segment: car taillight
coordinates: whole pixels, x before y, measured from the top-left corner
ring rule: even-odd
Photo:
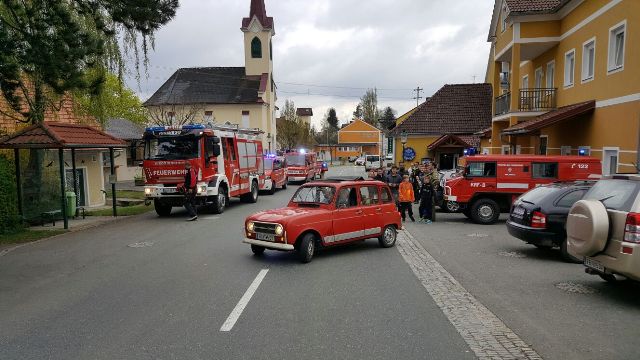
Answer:
[[[640,214],[636,213],[629,213],[626,220],[624,238],[624,242],[636,243],[640,243]]]
[[[532,212],[531,227],[535,228],[539,228],[543,229],[546,228],[547,223],[546,220],[546,215],[540,212],[536,211]]]

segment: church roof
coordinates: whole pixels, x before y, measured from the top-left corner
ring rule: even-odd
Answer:
[[[258,94],[261,84],[261,76],[246,76],[244,67],[203,67],[201,68],[182,68],[178,70],[145,102],[143,106],[151,106],[197,104],[235,104],[258,103],[263,102]]]
[[[252,0],[250,8],[250,16],[247,18],[243,18],[242,23],[242,28],[244,29],[248,28],[254,16],[259,20],[264,29],[273,29],[274,22],[272,17],[268,17],[266,13],[266,9],[265,5],[264,0]]]

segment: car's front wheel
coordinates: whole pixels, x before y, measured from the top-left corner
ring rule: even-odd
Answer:
[[[315,254],[316,246],[315,239],[314,235],[309,233],[309,234],[304,235],[299,244],[297,250],[297,254],[299,261],[303,263],[307,263],[311,262],[313,257]]]
[[[384,248],[389,248],[394,246],[396,242],[397,236],[397,232],[394,226],[390,225],[384,228],[384,230],[380,237],[378,238],[380,246]]]

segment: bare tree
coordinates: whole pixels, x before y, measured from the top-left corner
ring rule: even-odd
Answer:
[[[368,89],[361,99],[360,105],[362,109],[363,116],[365,121],[370,124],[376,126],[379,118],[379,112],[378,107],[377,94],[374,89]]]
[[[200,104],[173,104],[169,105],[148,107],[150,122],[155,125],[164,126],[179,126],[192,123],[199,122],[204,114],[204,107]]]

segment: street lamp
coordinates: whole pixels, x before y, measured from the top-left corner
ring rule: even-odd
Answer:
[[[401,156],[402,162],[404,162],[405,147],[408,140],[407,130],[403,130],[401,133],[402,152],[402,158]]]

